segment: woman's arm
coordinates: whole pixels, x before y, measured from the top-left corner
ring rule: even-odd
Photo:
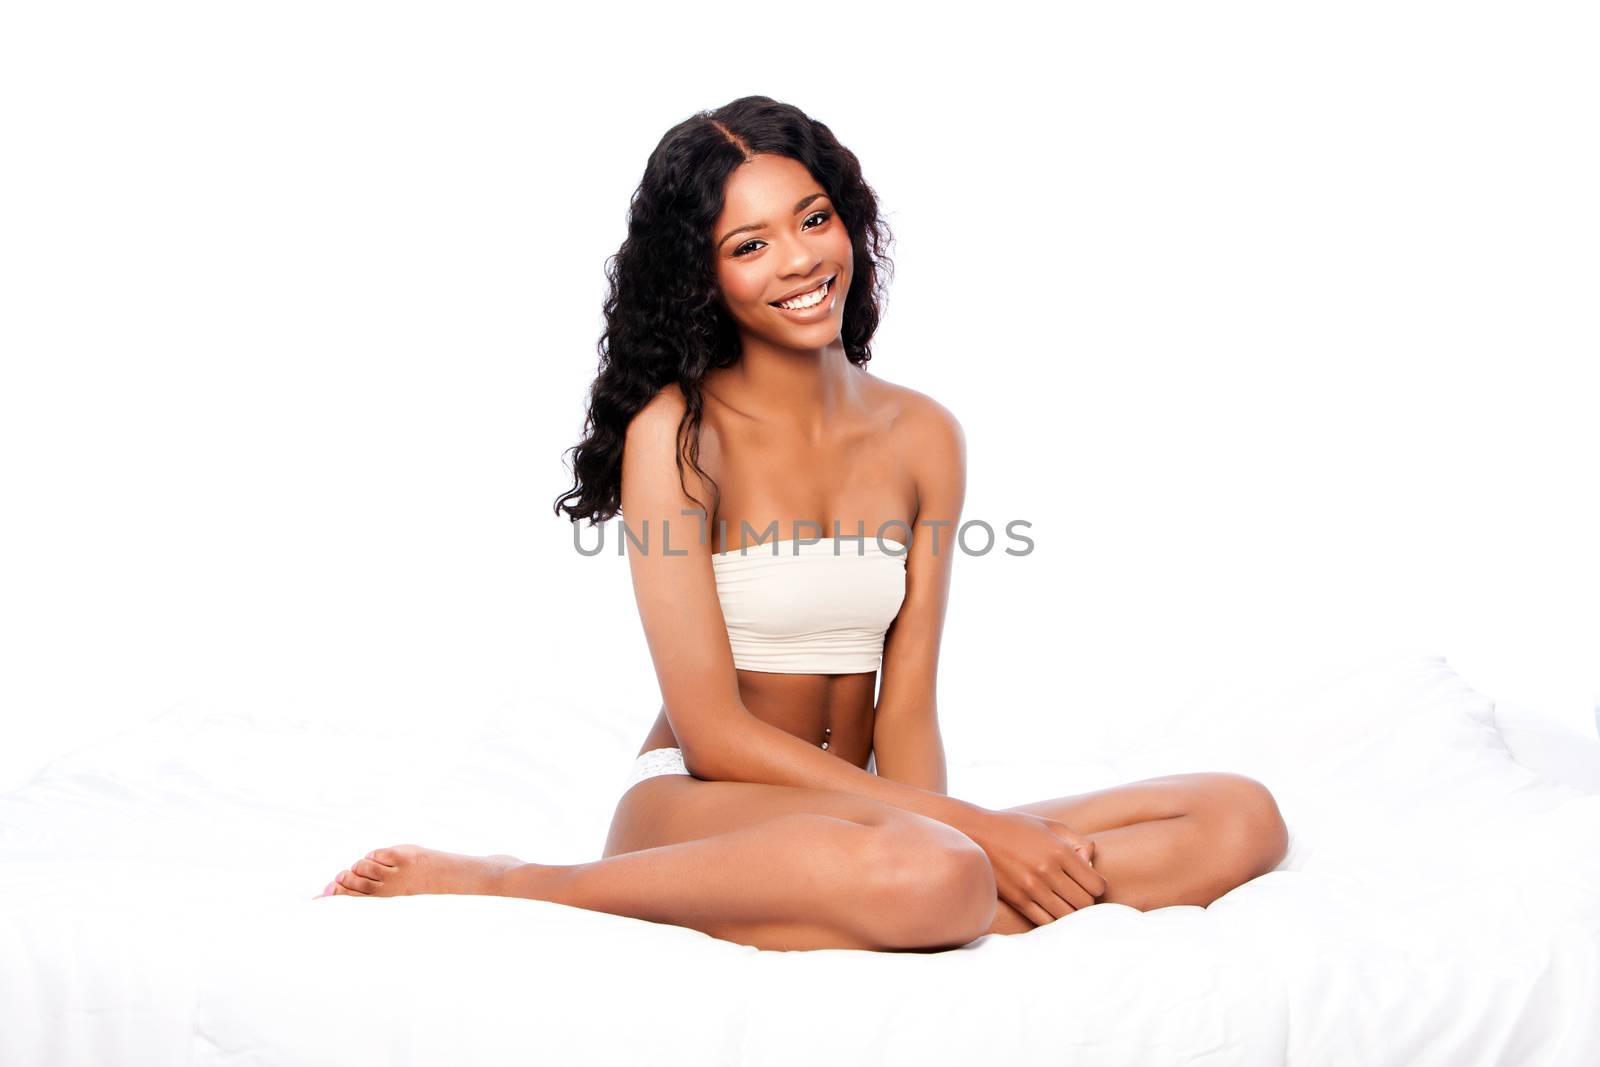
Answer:
[[[886,639],[873,741],[878,775],[941,794],[947,793],[946,761],[937,719],[936,682],[938,661],[956,541],[965,494],[966,460],[964,433],[953,414],[929,398],[919,397],[921,411],[909,424],[908,435],[918,488],[918,514],[914,547],[907,560],[907,595]]]
[[[750,714],[742,702],[711,560],[711,541],[694,515],[704,512],[684,490],[677,466],[677,425],[685,406],[680,391],[669,387],[644,407],[630,423],[625,441],[621,495],[623,519],[635,538],[650,530],[647,549],[629,546],[630,566],[638,607],[670,724],[682,748],[686,766],[698,779],[758,782],[855,793],[959,827],[983,808],[872,774]],[[931,545],[917,533],[910,553],[921,573],[928,573]],[[699,498],[709,501],[708,490],[685,460],[684,477]],[[671,529],[670,555],[661,543],[663,522]]]

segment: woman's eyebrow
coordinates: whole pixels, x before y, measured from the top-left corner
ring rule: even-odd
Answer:
[[[770,224],[764,222],[742,226],[729,231],[716,243],[718,250],[730,237],[743,232],[762,229]],[[799,201],[793,209],[793,214],[797,214],[813,201],[826,195],[825,193],[819,192],[808,195]]]

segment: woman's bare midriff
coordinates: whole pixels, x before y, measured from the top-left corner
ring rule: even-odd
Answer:
[[[828,675],[781,674],[740,670],[736,671],[742,703],[752,715],[820,748],[825,739],[828,743],[827,752],[848,760],[865,771],[871,751],[875,703],[876,672]],[[659,748],[681,747],[662,708],[639,753]]]

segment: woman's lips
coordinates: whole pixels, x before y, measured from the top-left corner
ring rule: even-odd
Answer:
[[[837,276],[829,276],[819,288],[826,286],[826,294],[812,306],[799,309],[785,308],[776,303],[770,305],[791,320],[808,321],[825,317],[831,310],[836,302],[835,280]]]

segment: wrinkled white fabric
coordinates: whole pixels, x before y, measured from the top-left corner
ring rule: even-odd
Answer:
[[[894,1065],[1004,1063],[1419,1067],[1504,1063],[1588,1067],[1600,1058],[1600,799],[1518,765],[1495,729],[1493,704],[1433,657],[1203,697],[1160,713],[1163,725],[1102,753],[1042,746],[1017,733],[1006,759],[949,752],[949,794],[992,809],[1195,770],[1245,773],[1269,786],[1291,831],[1285,861],[1207,906],[1143,911],[1103,902],[1020,936],[988,935],[952,952],[758,951],[684,927],[539,900],[494,896],[316,897],[330,877],[370,850],[404,842],[466,854],[510,853],[540,864],[598,861],[623,775],[656,711],[653,700],[516,717],[493,731],[374,732],[210,709],[166,716],[69,753],[0,801],[0,1064],[335,1065],[378,1058],[397,1067],[520,1062],[581,1063],[701,1063]],[[1058,715],[1088,722],[1101,712],[1066,694],[1047,694]],[[808,1027],[799,1017],[814,1005],[851,1005]]]

